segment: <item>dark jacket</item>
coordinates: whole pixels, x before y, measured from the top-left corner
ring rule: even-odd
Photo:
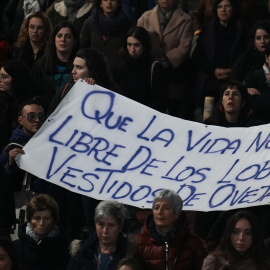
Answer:
[[[80,36],[80,44],[81,48],[90,48],[96,49],[102,52],[106,57],[108,61],[109,66],[113,74],[114,70],[114,67],[116,67],[120,60],[118,53],[123,44],[126,37],[127,31],[131,28],[132,24],[131,20],[125,15],[124,11],[120,10],[116,15],[111,25],[109,26],[100,19],[101,16],[100,9],[93,9],[90,17],[84,21]]]
[[[13,47],[12,49],[12,53],[13,59],[17,60],[21,60],[26,63],[29,67],[31,69],[34,64],[40,59],[41,59],[44,54],[45,49],[39,50],[37,53],[36,58],[35,60],[33,55],[34,55],[32,47],[30,43],[29,38],[23,47]]]
[[[265,56],[261,54],[257,50],[252,47],[244,52],[240,55],[235,63],[232,68],[230,79],[235,80],[239,80],[237,81],[243,82],[249,71],[250,71],[256,68],[263,66],[263,65],[265,61]]]
[[[257,89],[260,93],[260,95],[256,94],[257,95],[250,95],[250,101],[253,106],[258,114],[259,117],[263,119],[269,123],[270,121],[270,87],[267,85],[266,80],[265,74],[262,66],[253,70],[248,73],[245,80],[245,84],[247,88],[253,88]]]
[[[0,156],[0,161],[1,163],[4,167],[8,175],[9,180],[12,185],[14,191],[21,191],[24,177],[26,172],[20,169],[16,164],[12,165],[9,164],[9,151],[15,148],[23,148],[26,144],[31,138],[31,136],[24,132],[21,126],[18,127],[18,128],[13,131],[12,136],[10,140],[10,144],[8,144],[2,152]],[[29,174],[29,177],[31,177],[31,190],[37,193],[47,193],[47,188],[49,191],[49,185],[53,185],[46,181]]]
[[[61,101],[66,95],[74,85],[75,83],[73,82],[71,82],[64,85],[56,92],[51,101],[49,105],[49,107],[47,113],[47,117],[55,110]]]
[[[206,25],[200,35],[196,48],[194,52],[193,57],[198,66],[199,70],[194,88],[196,96],[204,95],[206,82],[210,79],[216,81],[216,77],[214,76],[214,72],[216,68],[232,68],[234,64],[238,57],[246,47],[246,40],[247,30],[246,26],[239,21],[234,21],[230,23],[227,27],[221,25],[218,20],[214,19]]]
[[[253,110],[249,108],[245,109],[243,109],[239,116],[239,121],[236,123],[232,123],[228,122],[226,118],[224,113],[221,108],[219,108],[214,112],[213,116],[209,117],[202,122],[207,125],[212,125],[226,127],[230,128],[231,127],[248,127],[260,125],[264,124],[265,122],[256,117]]]
[[[99,241],[96,233],[93,233],[86,241],[82,241],[80,244],[79,249],[76,254],[73,255],[71,259],[68,266],[67,270],[90,270],[97,269],[97,265],[95,265],[95,258],[94,260],[95,253],[98,249]],[[124,257],[128,254],[132,254],[131,249],[129,249],[127,240],[126,240],[122,234],[120,234],[118,239],[117,244],[115,255],[110,265],[106,270],[110,270],[114,269],[114,267],[119,260]]]
[[[20,226],[18,235],[19,239],[13,242],[17,250],[20,257],[25,270],[62,270],[66,269],[68,261],[68,250],[63,237],[60,235],[50,238],[46,237],[42,240],[40,244],[37,244],[31,237],[26,234],[26,229],[27,223],[25,223]]]
[[[14,224],[15,220],[15,209],[13,193],[11,182],[10,182],[2,165],[0,163],[0,229],[7,231],[9,235],[11,226]]]
[[[145,265],[145,269],[154,270],[174,269],[175,270],[201,270],[203,261],[207,254],[199,237],[190,233],[188,227],[187,220],[183,211],[176,222],[176,225],[174,235],[170,236],[166,239],[157,232],[152,215],[149,216],[145,222],[142,233],[137,234],[137,241],[138,252]],[[168,262],[166,259],[166,248],[168,248]],[[167,264],[169,268],[165,268]]]
[[[68,80],[69,75],[71,71],[70,67],[66,67],[66,71],[62,73],[61,79],[59,76],[57,83],[56,82],[55,77],[55,73],[51,74],[46,73],[44,69],[45,63],[45,56],[36,62],[31,70],[31,77],[35,88],[38,93],[39,96],[42,97],[42,101],[43,109],[45,106],[45,112],[47,109],[49,104],[55,93],[61,86],[66,84]],[[56,64],[62,65],[65,63],[61,63],[57,58],[56,60]]]
[[[116,81],[120,86],[122,90],[128,98],[150,107],[164,113],[167,107],[168,93],[168,85],[166,81],[165,70],[157,60],[153,65],[149,59],[143,55],[137,58],[132,58],[127,56],[125,60],[121,62],[117,76]]]

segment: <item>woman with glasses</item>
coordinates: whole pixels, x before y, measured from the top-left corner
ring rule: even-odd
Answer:
[[[25,100],[34,97],[34,92],[33,87],[31,83],[29,67],[26,64],[19,60],[9,60],[4,62],[0,70],[0,151],[8,143],[13,129],[17,126],[17,113],[19,105]]]
[[[34,12],[24,20],[19,36],[12,50],[13,59],[19,59],[23,61],[31,68],[34,64],[37,61],[43,56],[50,34],[51,29],[49,20],[45,13],[41,11],[37,11],[39,12]]]
[[[223,266],[227,265],[234,266],[239,270],[243,269],[248,270],[259,270],[257,269],[265,270],[270,269],[270,260],[265,254],[261,233],[261,229],[260,225],[255,217],[252,213],[245,211],[241,211],[234,214],[228,221],[221,242],[215,251],[206,257],[203,264],[202,270],[214,270],[219,269]]]

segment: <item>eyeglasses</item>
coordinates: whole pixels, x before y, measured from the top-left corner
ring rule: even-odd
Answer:
[[[35,122],[37,118],[38,120],[39,118],[39,121],[43,122],[45,119],[45,115],[43,114],[38,114],[31,112],[26,116],[22,116],[20,117],[24,117],[30,122]]]
[[[0,73],[0,80],[4,80],[8,78],[9,78],[9,76],[5,74]]]

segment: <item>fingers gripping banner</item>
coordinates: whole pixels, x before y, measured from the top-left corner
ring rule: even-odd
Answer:
[[[153,197],[157,191],[167,188],[176,191],[182,198],[184,202],[184,209],[205,211],[224,210],[266,204],[270,202],[270,132],[269,125],[247,128],[225,128],[205,125],[176,118],[156,111],[97,85],[91,86],[82,81],[78,81],[41,128],[24,148],[25,154],[18,157],[17,162],[21,168],[39,177],[72,191],[101,200],[112,199],[131,205],[143,208],[151,208]]]

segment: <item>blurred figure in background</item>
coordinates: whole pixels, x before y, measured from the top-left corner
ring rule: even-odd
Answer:
[[[59,23],[61,22],[68,21],[72,22],[76,28],[79,35],[82,28],[83,23],[90,15],[92,4],[92,0],[57,0],[53,2],[53,4],[47,9],[46,13],[49,18],[53,28]]]
[[[93,8],[91,12],[91,16],[84,22],[83,27],[81,31],[80,38],[81,48],[91,48],[96,49],[100,51],[104,54],[107,59],[112,73],[114,74],[114,69],[118,64],[120,60],[118,52],[122,46],[127,32],[132,25],[132,21],[126,14],[124,10],[122,5],[121,0],[94,0],[93,4]]]
[[[19,33],[24,19],[28,17],[32,12],[41,11],[45,11],[51,4],[54,0],[9,0],[6,5],[2,13],[2,18],[1,16],[2,24],[2,32],[8,39],[8,40],[12,46],[18,38]]]

